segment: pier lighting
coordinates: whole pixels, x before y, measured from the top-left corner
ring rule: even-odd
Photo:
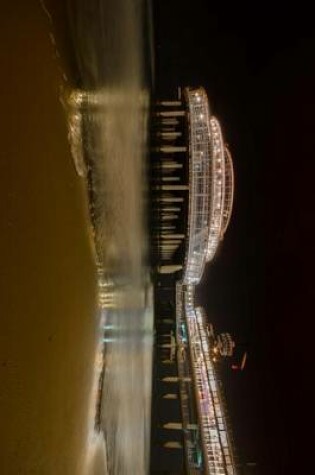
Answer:
[[[225,232],[230,219],[233,200],[234,185],[232,161],[227,155],[220,123],[212,114],[207,94],[203,88],[194,88],[186,87],[181,89],[177,101],[162,101],[158,103],[157,120],[155,125],[159,142],[153,153],[161,153],[161,183],[157,183],[159,177],[154,177],[154,190],[161,190],[161,195],[155,201],[163,203],[174,203],[181,208],[176,215],[171,213],[171,209],[163,209],[158,218],[164,224],[173,224],[178,228],[182,226],[180,233],[185,235],[179,242],[171,242],[175,246],[170,253],[168,242],[163,244],[164,248],[161,259],[169,262],[162,262],[159,266],[160,272],[167,273],[181,271],[184,284],[197,284],[201,279],[206,263],[212,260]],[[183,168],[184,173],[178,174],[178,167]],[[180,258],[182,262],[174,262]]]

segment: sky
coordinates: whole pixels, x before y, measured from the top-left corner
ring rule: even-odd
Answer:
[[[315,416],[314,365],[314,312],[313,303],[314,245],[313,176],[315,171],[313,137],[315,101],[315,67],[314,62],[315,38],[312,32],[312,16],[304,1],[293,6],[272,2],[227,5],[224,1],[217,4],[204,0],[189,2],[161,0],[155,4],[156,97],[175,97],[177,85],[203,85],[207,89],[213,113],[219,118],[234,160],[236,183],[235,204],[231,223],[217,258],[207,269],[198,291],[199,302],[204,305],[210,318],[219,330],[231,330],[237,342],[248,350],[248,364],[243,373],[230,373],[226,378],[226,389],[238,452],[243,460],[257,462],[256,473],[269,475],[311,473],[311,455]]]

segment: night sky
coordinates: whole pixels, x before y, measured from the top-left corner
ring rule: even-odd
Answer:
[[[223,2],[217,7],[214,2],[198,0],[191,2],[160,0],[155,3],[156,95],[171,98],[178,85],[203,85],[207,89],[214,114],[219,118],[234,160],[236,183],[235,205],[232,220],[222,247],[213,265],[209,266],[198,291],[199,300],[205,307],[211,320],[219,330],[231,330],[237,342],[249,351],[248,365],[242,373],[230,373],[226,382],[227,395],[238,452],[243,462],[257,462],[255,473],[273,475],[315,473],[311,465],[315,418],[314,361],[315,357],[313,284],[314,264],[314,190],[315,64],[315,38],[312,31],[313,18],[304,1],[291,6],[272,2],[242,4],[235,2],[232,8]]]

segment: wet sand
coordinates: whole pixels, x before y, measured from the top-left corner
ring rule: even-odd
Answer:
[[[0,283],[1,294],[0,373],[1,382],[0,401],[0,473],[4,475],[31,474],[81,474],[86,452],[86,439],[88,431],[89,405],[98,330],[96,316],[96,289],[94,259],[90,240],[84,184],[75,171],[69,149],[65,116],[59,98],[62,71],[54,56],[46,20],[38,1],[18,1],[1,7],[0,49],[1,75],[0,83],[1,109],[0,209],[1,260]]]

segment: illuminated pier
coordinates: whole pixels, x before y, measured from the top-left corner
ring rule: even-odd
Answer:
[[[216,335],[202,308],[195,306],[195,287],[200,282],[206,264],[213,259],[230,222],[233,204],[234,177],[231,153],[225,144],[219,122],[212,114],[205,89],[187,87],[179,90],[178,98],[173,101],[158,101],[152,121],[152,173],[151,178],[152,200],[152,242],[157,272],[155,290],[155,323],[156,335],[152,416],[151,465],[151,474],[237,475],[234,446],[220,379],[220,366],[225,358],[233,358],[235,345],[229,333]]]

